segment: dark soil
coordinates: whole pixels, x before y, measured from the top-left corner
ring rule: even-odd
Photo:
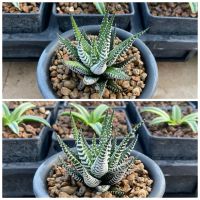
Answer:
[[[102,193],[91,189],[84,185],[83,183],[77,182],[69,175],[67,173],[65,169],[59,165],[55,165],[49,173],[49,175],[47,178],[47,182],[48,190],[50,197],[57,198],[55,197],[70,198],[76,198],[80,197],[89,198],[115,198],[116,196],[114,195],[109,191]],[[140,160],[136,160],[135,163],[134,167],[131,173],[128,175],[117,184],[116,187],[118,187],[125,193],[124,198],[143,197],[143,198],[148,197],[148,196],[151,191],[153,180],[151,180],[148,174],[148,172],[145,168],[143,164]]]
[[[20,124],[20,131],[19,135],[15,134],[7,127],[3,127],[3,138],[33,138],[39,135],[39,134],[41,130],[44,125],[36,122],[28,122]],[[50,112],[51,111],[44,109],[46,108],[40,107],[42,108],[27,111],[25,114],[28,115],[32,115],[41,117],[45,119],[46,119]]]
[[[88,106],[88,107],[92,106],[96,106],[94,107],[101,105],[101,104],[105,104],[111,107],[125,106],[122,104],[125,102],[117,101],[85,101],[77,102],[79,101],[74,102],[70,102],[70,101],[67,103],[77,103],[83,106]]]
[[[51,101],[33,101],[29,102],[31,103],[38,107],[39,107],[54,106],[55,102]],[[7,101],[3,102],[10,108],[8,109],[14,109],[21,104],[25,102],[28,102],[26,101]]]
[[[189,102],[183,101],[139,101],[135,102],[136,106],[139,107],[149,106],[158,107],[170,107],[174,105],[179,105],[181,107],[190,106],[190,107],[192,106],[187,103]]]
[[[56,7],[57,13],[62,14],[99,14],[96,8],[93,3],[86,3],[80,2],[82,3],[74,2],[76,3],[70,2],[58,2],[60,3],[56,3]],[[130,12],[129,9],[129,4],[127,3],[105,3],[106,8],[110,14],[126,14]]]
[[[155,16],[164,16],[181,17],[186,17],[197,18],[198,16],[198,14],[196,13],[192,13],[191,9],[190,8],[189,3],[171,2],[167,3],[148,3],[149,8],[152,15]]]
[[[189,126],[184,124],[185,125],[171,126],[170,126],[165,123],[163,123],[159,125],[150,125],[149,122],[156,117],[158,117],[158,115],[148,112],[144,112],[140,114],[145,121],[145,123],[151,134],[155,136],[168,137],[188,138],[197,138],[197,133],[194,133]],[[187,109],[183,111],[183,115],[186,115],[191,113],[194,111],[190,108],[187,108]],[[168,112],[171,113],[171,111]]]
[[[53,126],[53,127],[57,134],[61,136],[61,138],[67,139],[68,138],[73,138],[73,136],[71,132],[72,127],[71,126],[71,121],[69,116],[58,116],[56,123]],[[126,116],[124,112],[119,111],[115,111],[113,123],[113,135],[118,136],[123,136],[127,134],[128,132],[128,128],[126,120]],[[92,138],[95,132],[89,127],[78,121],[77,122],[76,124],[78,128],[82,130],[83,133],[82,134],[87,138]],[[66,109],[65,111],[70,111]]]
[[[52,85],[53,89],[60,98],[67,99],[99,99],[100,97],[97,91],[94,86],[85,86],[82,90],[78,90],[78,86],[80,81],[83,77],[73,72],[62,64],[62,60],[73,60],[73,58],[67,54],[67,49],[61,44],[56,51],[52,59],[52,63],[49,69],[50,73],[50,78]],[[107,99],[134,99],[140,96],[142,91],[145,86],[145,82],[147,75],[145,71],[144,63],[141,59],[140,51],[136,47],[132,46],[123,56],[119,58],[117,62],[123,61],[129,57],[135,57],[135,60],[125,66],[125,69],[128,75],[131,77],[130,81],[119,80],[115,81],[122,90],[123,91],[119,93],[115,93],[106,88],[102,98]],[[117,38],[114,44],[119,44],[121,41]]]
[[[32,2],[28,3],[20,3],[20,9],[22,10],[20,10],[13,5],[12,3],[4,2],[2,4],[2,12],[5,13],[38,13],[39,11],[40,3],[36,3]]]

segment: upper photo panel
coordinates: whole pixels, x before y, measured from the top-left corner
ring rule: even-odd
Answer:
[[[78,2],[36,3],[2,2],[3,36],[3,99],[10,99],[123,99],[196,99],[198,87],[197,40],[198,2],[172,2],[156,3],[145,2],[139,3],[131,2],[127,3],[123,2],[104,3],[96,2],[90,3]]]

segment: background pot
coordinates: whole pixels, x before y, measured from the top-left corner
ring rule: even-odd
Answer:
[[[58,98],[56,94],[53,90],[52,85],[50,81],[49,70],[54,53],[59,44],[57,39],[53,41],[52,41],[45,49],[40,57],[37,68],[37,80],[38,86],[44,98],[49,99],[53,99]],[[155,91],[158,79],[158,71],[156,62],[154,57],[149,49],[141,40],[137,39],[136,40],[133,44],[134,44],[134,46],[138,48],[141,54],[142,60],[145,65],[147,75],[148,74],[147,78],[145,82],[146,85],[141,94],[138,98],[148,98],[152,97]],[[94,34],[98,34],[99,32],[100,26],[90,25],[92,26],[86,26],[80,27],[87,33]],[[131,36],[132,36],[132,34],[128,32],[118,28],[116,28],[117,34],[117,35],[120,39],[124,40]],[[69,39],[73,39],[74,37],[73,30],[63,33],[62,36]]]
[[[147,3],[145,2],[140,4],[141,6],[141,10],[143,17],[143,21],[145,28],[151,27],[150,28],[148,32],[148,33],[153,34],[160,34],[167,35],[165,34],[171,35],[175,34],[180,35],[197,35],[197,18],[184,17],[180,17],[154,16],[151,14]]]
[[[163,174],[161,170],[157,164],[152,160],[143,154],[136,151],[132,151],[131,155],[133,155],[142,161],[151,178],[152,178],[154,182],[153,183],[152,190],[149,196],[150,197],[158,197],[158,198],[163,196],[165,191],[165,179]],[[33,187],[34,193],[37,198],[42,197],[49,197],[48,190],[47,192],[46,179],[47,177],[49,172],[54,165],[59,162],[59,156],[64,157],[64,155],[62,151],[46,160],[38,169],[35,174],[33,181]]]
[[[48,16],[48,4],[46,3],[40,3],[40,5],[38,13],[3,13],[3,33],[34,33],[41,32],[46,28]]]
[[[99,14],[72,14],[78,26],[95,25],[100,25],[103,19],[103,15]],[[130,23],[131,17],[132,19],[135,13],[134,6],[132,3],[128,3],[129,5],[129,9],[130,13],[124,14],[116,14],[115,17],[114,24],[116,24],[116,28],[117,27],[124,29],[127,29]],[[69,30],[72,29],[70,18],[70,14],[61,14],[57,13],[56,8],[56,3],[54,3],[52,12],[55,17],[56,18],[59,25],[59,29],[63,31]]]
[[[2,147],[3,145],[3,162],[5,163],[18,162],[33,162],[38,161],[44,159],[48,152],[50,146],[51,138],[52,131],[47,127],[44,126],[41,130],[38,136],[37,136],[33,138],[3,138]],[[51,117],[51,113],[47,116],[47,121],[50,122]]]
[[[145,153],[147,155],[153,159],[160,160],[167,160],[165,159],[175,160],[179,159],[186,160],[196,160],[197,158],[197,144],[198,142],[196,138],[188,138],[166,137],[161,137],[152,135],[149,131],[145,124],[138,130],[140,140]],[[127,104],[127,109],[128,115],[131,121],[137,123],[143,120],[141,115],[137,108],[133,102],[129,102],[128,106]]]

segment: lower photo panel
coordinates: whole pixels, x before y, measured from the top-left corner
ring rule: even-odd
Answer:
[[[197,197],[197,184],[198,152],[197,148],[198,122],[198,103],[193,101],[81,101],[7,101],[2,104],[3,112],[2,142],[3,150],[3,197],[43,197],[84,198],[153,197]]]

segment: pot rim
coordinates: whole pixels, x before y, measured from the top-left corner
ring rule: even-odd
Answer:
[[[51,60],[55,52],[55,49],[59,46],[59,42],[58,38],[56,39],[55,39],[45,48],[40,57],[37,67],[36,76],[37,74],[37,84],[41,93],[45,99],[52,99],[59,98],[56,94],[52,87],[50,80],[49,72],[49,68],[51,64]],[[142,91],[138,99],[149,98],[151,98],[155,92],[158,80],[158,70],[156,61],[153,55],[150,50],[145,44],[144,42],[137,38],[133,43],[134,46],[139,50],[141,54],[142,60],[145,64],[145,68],[147,75],[147,77],[145,81],[145,86]],[[94,33],[99,32],[100,26],[101,25],[90,25],[86,26],[82,26],[78,28],[82,30],[83,30],[87,33]],[[124,40],[133,35],[133,34],[119,28],[116,28],[117,35],[120,39]],[[74,34],[72,29],[60,35],[69,39],[74,38]],[[111,99],[106,99],[109,100]]]
[[[149,196],[147,197],[156,197],[161,198],[164,194],[166,186],[165,178],[164,177],[163,173],[157,163],[150,158],[143,154],[137,151],[133,150],[130,155],[133,155],[139,159],[141,160],[145,167],[145,168],[149,173],[151,178],[154,182],[153,183],[152,189]],[[65,156],[63,152],[60,152],[50,157],[41,164],[37,170],[34,176],[33,181],[33,190],[36,197],[49,197],[49,195],[46,186],[46,182],[42,181],[47,179],[49,171],[55,164],[59,160],[59,156]]]

